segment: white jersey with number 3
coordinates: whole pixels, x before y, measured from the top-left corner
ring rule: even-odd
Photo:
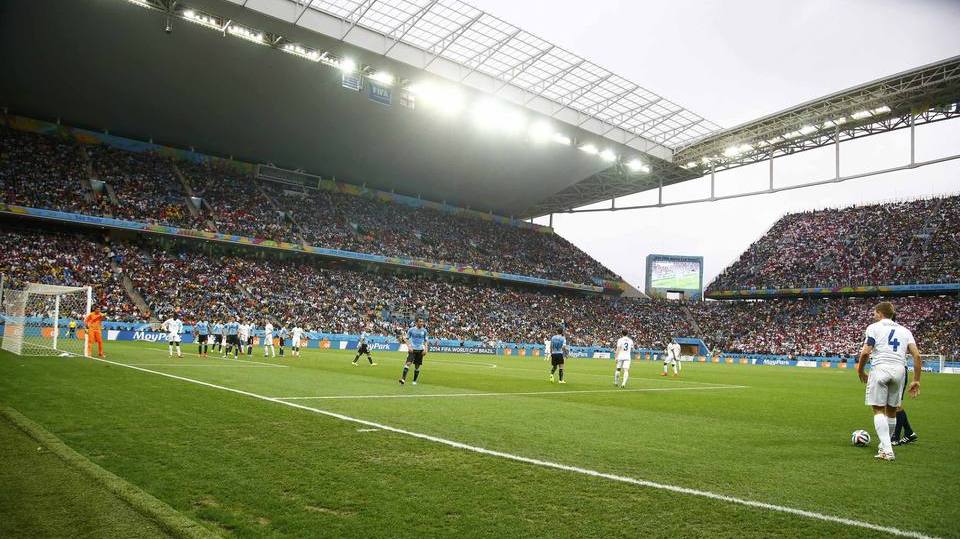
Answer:
[[[616,342],[616,360],[629,360],[632,358],[632,354],[634,347],[634,342],[629,337],[623,336]]]
[[[886,365],[906,366],[907,349],[909,344],[916,344],[911,331],[890,319],[884,319],[869,325],[866,331],[864,344],[874,347],[870,359],[870,366]]]

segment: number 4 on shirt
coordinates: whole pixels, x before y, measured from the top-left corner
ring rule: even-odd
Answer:
[[[888,336],[888,344],[892,347],[894,352],[897,351],[900,344],[898,340],[894,338],[895,330],[892,329]]]

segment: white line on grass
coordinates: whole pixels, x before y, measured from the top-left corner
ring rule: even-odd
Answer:
[[[617,389],[589,390],[551,391],[520,392],[458,393],[424,394],[401,394],[379,395],[345,395],[323,396],[273,397],[280,400],[307,400],[330,399],[379,399],[402,398],[429,398],[452,397],[517,396],[544,395],[561,395],[595,393],[657,392],[666,391],[702,390],[721,389],[740,389],[745,388],[749,386],[729,385],[719,385],[715,387],[706,387],[700,386],[694,387],[655,388]]]
[[[195,364],[173,363],[136,363],[137,366],[171,367],[194,367],[217,368],[263,368],[274,367],[274,365],[251,365],[229,364]]]
[[[225,357],[213,357],[207,356],[208,360],[228,361],[232,362],[248,364],[255,364],[279,368],[288,368],[288,365],[280,365],[244,359],[233,359]],[[162,353],[164,352],[169,353],[168,349],[147,348],[148,350]],[[183,352],[183,355],[189,355],[198,357],[202,357],[199,354],[190,352]]]
[[[372,432],[376,432],[380,430],[381,429],[373,428],[365,428],[363,429],[357,429],[357,432],[361,433]]]
[[[681,494],[705,498],[823,521],[872,530],[898,536],[920,539],[933,539],[933,537],[919,532],[901,529],[822,513],[762,502],[695,489],[618,475],[588,469],[484,448],[425,434],[402,429],[329,411],[254,393],[172,374],[99,358],[89,358],[95,361],[121,366],[144,372],[275,403],[354,423],[468,451],[552,469],[564,471]]]

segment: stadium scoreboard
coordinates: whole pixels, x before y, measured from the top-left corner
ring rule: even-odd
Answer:
[[[670,298],[680,298],[697,300],[702,299],[703,275],[703,256],[696,256],[651,254],[646,257],[646,294],[651,297]]]

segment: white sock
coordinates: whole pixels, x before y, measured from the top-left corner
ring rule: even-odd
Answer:
[[[615,385],[619,385],[620,375],[620,371],[615,371],[614,377],[614,381]]]
[[[889,418],[888,416],[887,420],[888,426],[888,430],[891,435],[891,436],[895,433],[896,427],[896,418]]]
[[[629,372],[628,370],[624,370],[623,373],[622,381],[622,385],[626,385],[629,376]]]
[[[889,424],[885,415],[881,413],[879,414],[875,414],[874,419],[875,427],[879,440],[879,449],[887,453],[892,453],[892,449],[890,437]]]
[[[666,374],[668,371],[668,364],[666,363],[664,363],[663,368],[663,372]]]
[[[171,344],[172,345],[168,345],[169,351],[169,355],[172,356],[173,354],[173,345]]]
[[[675,362],[673,366],[674,374],[678,374],[679,370],[678,368],[678,364],[676,363]]]

